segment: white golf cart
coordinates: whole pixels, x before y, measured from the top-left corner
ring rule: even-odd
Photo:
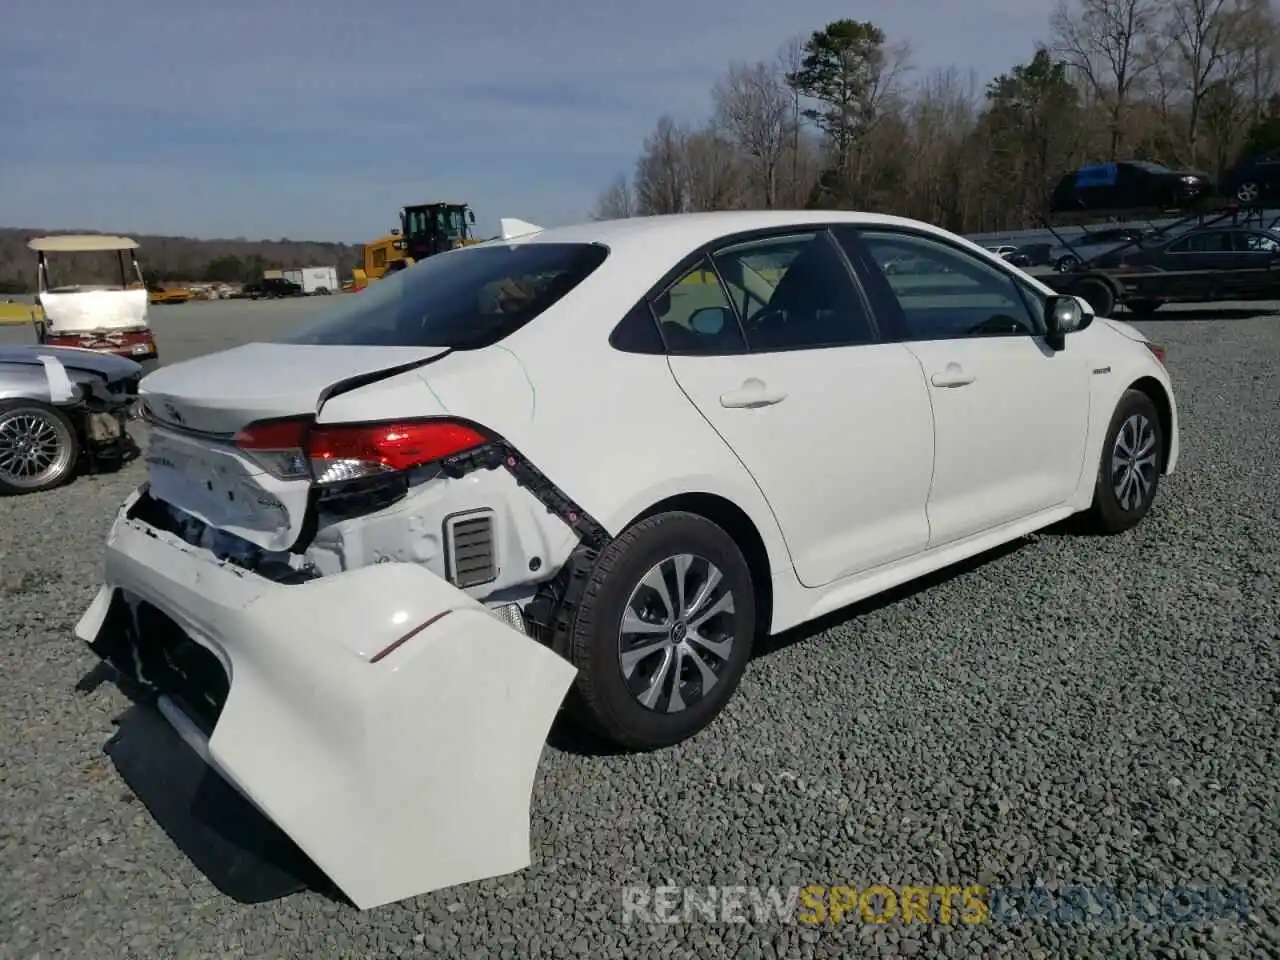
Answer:
[[[60,235],[31,239],[27,246],[37,254],[38,310],[32,316],[39,344],[83,348],[130,358],[148,370],[158,365],[158,354],[153,333],[147,322],[149,297],[135,253],[139,244],[131,238],[105,235]],[[50,271],[49,254],[82,254],[115,252],[119,272],[119,284],[56,285],[56,270]]]

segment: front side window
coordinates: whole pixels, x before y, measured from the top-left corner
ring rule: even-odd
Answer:
[[[922,236],[892,231],[859,230],[859,238],[901,310],[908,337],[915,340],[953,339],[982,336],[1032,336],[1044,333],[1042,311],[1029,304],[1014,277],[990,263],[954,246]],[[893,268],[906,262],[916,266],[911,271]]]
[[[375,283],[357,296],[340,298],[334,306],[281,342],[308,344],[390,346],[430,346],[471,349],[498,342],[538,316],[594,272],[608,256],[608,249],[599,244],[526,242],[504,245],[468,247],[434,256]]]
[[[1280,252],[1280,241],[1268,234],[1262,233],[1247,233],[1239,235],[1238,239],[1243,242],[1237,248],[1249,252],[1260,252],[1271,253]]]
[[[1230,234],[1219,231],[1206,231],[1192,234],[1182,238],[1169,246],[1169,251],[1179,253],[1206,253],[1229,252],[1233,249]]]

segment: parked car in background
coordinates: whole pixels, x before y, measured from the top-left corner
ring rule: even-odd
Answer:
[[[1001,245],[988,246],[984,248],[1000,257],[1007,259],[1011,255],[1016,252],[1017,247],[1011,244],[1003,244]]]
[[[44,491],[67,482],[81,466],[91,472],[105,465],[117,465],[134,458],[139,451],[126,430],[144,367],[125,356],[106,352],[44,344],[0,344],[0,496]]]
[[[1113,251],[1093,263],[1074,291],[1093,304],[1089,291],[1094,290],[1099,298],[1110,297],[1136,314],[1149,314],[1168,302],[1215,302],[1233,300],[1268,300],[1280,298],[1280,232],[1256,227],[1208,226],[1188,230],[1162,242],[1151,242],[1139,248]],[[1111,288],[1103,291],[1099,284]]]
[[[1079,238],[1054,246],[1049,253],[1049,261],[1058,271],[1065,272],[1073,270],[1083,261],[1090,261],[1119,247],[1141,241],[1145,234],[1141,230],[1126,228],[1108,228],[1087,231]]]
[[[1224,174],[1221,185],[1222,193],[1240,203],[1248,205],[1261,205],[1271,202],[1280,201],[1280,150],[1244,158]]]
[[[1020,246],[1005,258],[1012,264],[1019,267],[1037,267],[1049,265],[1052,261],[1051,256],[1053,245],[1045,242],[1038,242]]]
[[[1198,171],[1172,169],[1161,164],[1147,161],[1118,161],[1085,166],[1064,175],[1055,186],[1050,196],[1050,211],[1054,213],[1140,209],[1180,210],[1191,207],[1211,197],[1214,191],[1212,179],[1206,174]]]
[[[252,299],[273,299],[287,297],[301,296],[304,292],[301,284],[282,278],[266,278],[244,286],[242,296]]]

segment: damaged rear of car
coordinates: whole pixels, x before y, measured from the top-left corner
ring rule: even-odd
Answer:
[[[122,464],[136,457],[138,449],[128,434],[127,423],[134,412],[143,367],[127,358],[85,349],[39,345],[15,344],[0,346],[0,494],[12,495],[48,490],[69,480],[79,466],[91,471]]]
[[[529,864],[529,797],[545,736],[576,673],[573,665],[534,638],[522,610],[533,594],[531,570],[555,571],[594,528],[491,424],[533,417],[536,393],[511,351],[485,349],[544,312],[590,275],[609,254],[601,245],[541,243],[485,245],[440,255],[337,305],[315,324],[282,343],[258,343],[161,369],[142,383],[143,414],[151,425],[147,481],[123,506],[108,538],[105,583],[76,630],[104,660],[148,690],[183,741],[292,839],[358,907],[367,908],[438,888],[520,869]]]

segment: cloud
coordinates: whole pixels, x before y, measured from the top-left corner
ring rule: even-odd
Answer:
[[[26,225],[95,227],[212,235],[289,236],[358,240],[386,230],[401,204],[448,196],[471,201],[484,230],[508,214],[549,224],[579,220],[612,176],[630,169],[643,137],[664,111],[687,119],[706,115],[711,85],[733,60],[772,59],[783,42],[841,16],[866,17],[884,28],[893,42],[909,41],[918,71],[955,64],[986,79],[1027,56],[1047,25],[1048,1],[869,0],[852,11],[844,0],[734,0],[648,0],[643,4],[618,0],[481,0],[445,6],[398,0],[368,7],[345,0],[222,0],[204,5],[153,1],[49,0],[8,10],[0,40],[0,80],[13,95],[0,107],[0,170],[4,170],[5,220]]]

